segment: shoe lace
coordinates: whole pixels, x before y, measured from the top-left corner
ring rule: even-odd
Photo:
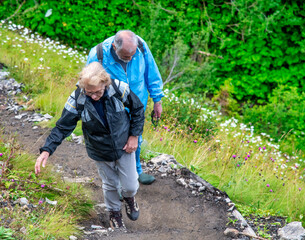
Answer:
[[[110,219],[113,223],[115,228],[121,228],[121,227],[125,228],[125,226],[122,218],[122,214],[119,212],[111,212],[110,215]]]
[[[138,206],[134,198],[135,197],[131,197],[129,198],[124,198],[125,202],[127,203],[126,208],[127,206],[127,211],[129,214],[133,211],[138,211],[138,209],[139,211]]]

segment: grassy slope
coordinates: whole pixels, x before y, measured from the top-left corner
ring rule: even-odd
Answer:
[[[3,178],[1,184],[2,192],[4,199],[9,199],[16,200],[21,197],[26,197],[30,203],[39,206],[29,213],[16,206],[14,209],[4,208],[0,208],[0,215],[5,217],[5,219],[15,219],[7,226],[14,232],[14,236],[18,239],[25,236],[19,230],[24,226],[26,230],[26,239],[67,239],[71,235],[78,235],[77,224],[78,220],[85,217],[85,213],[91,209],[92,205],[88,197],[90,193],[78,184],[66,184],[62,182],[61,178],[52,172],[50,167],[37,177],[33,173],[35,161],[35,157],[27,154],[18,150],[18,143],[8,144],[13,138],[0,138],[0,151],[3,155],[0,160],[5,162],[8,158],[11,151],[15,151],[15,157],[9,160],[10,168],[3,174]],[[44,44],[38,39],[33,43],[28,39],[21,35],[0,28],[0,37],[2,40],[0,44],[0,61],[8,66],[14,77],[25,84],[25,91],[33,95],[33,99],[27,102],[28,108],[40,109],[44,112],[49,112],[58,117],[59,117],[63,104],[73,88],[75,83],[75,77],[82,64],[77,63],[66,65],[74,57],[68,56],[61,61],[60,55],[57,54],[58,48],[54,53],[52,47]],[[54,207],[44,202],[46,197],[51,200],[57,201],[58,205]],[[0,237],[9,236],[4,233],[0,231]],[[63,190],[63,192],[54,191],[54,188]],[[19,95],[20,101],[24,101],[23,97]],[[60,81],[65,78],[65,82]]]
[[[198,120],[198,128],[204,128],[207,121],[213,122],[214,128],[206,130],[210,133],[206,135],[197,135],[181,123],[165,122],[156,130],[147,121],[145,129],[144,136],[148,143],[146,149],[174,155],[179,162],[187,166],[205,179],[226,192],[236,202],[251,206],[253,210],[262,209],[267,213],[274,213],[289,216],[289,220],[302,220],[305,206],[302,194],[305,189],[303,178],[305,165],[303,153],[296,153],[292,156],[287,156],[280,152],[277,145],[273,144],[271,139],[263,133],[258,135],[253,133],[254,129],[246,126],[233,119],[226,121],[216,113],[212,113],[196,103],[180,100],[169,94],[164,101],[164,111],[175,113],[172,109],[183,104],[199,110],[201,114]],[[57,120],[67,97],[74,88],[77,74],[85,62],[82,54],[77,54],[70,56],[68,52],[59,54],[63,49],[58,44],[52,43],[56,46],[50,50],[44,45],[49,41],[41,40],[41,44],[26,40],[13,40],[21,37],[14,32],[1,29],[2,41],[0,43],[1,61],[12,67],[16,65],[16,71],[11,68],[17,80],[22,80],[26,85],[26,89],[33,95],[33,100],[28,105],[54,115]],[[17,42],[22,47],[17,47]]]

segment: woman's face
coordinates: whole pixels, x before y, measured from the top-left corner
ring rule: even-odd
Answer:
[[[85,88],[85,94],[90,97],[95,101],[97,101],[103,96],[106,86],[105,84],[101,83],[97,86],[90,85],[86,85]]]

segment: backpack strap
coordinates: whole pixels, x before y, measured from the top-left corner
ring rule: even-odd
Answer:
[[[138,41],[138,47],[143,54],[144,56],[144,47],[143,42],[138,38],[140,37],[137,37]]]
[[[83,104],[80,100],[79,102],[78,100],[81,94],[81,88],[77,86],[77,89],[75,91],[75,97],[76,105],[76,109],[78,113],[78,116],[81,117],[81,114],[84,109],[84,102]]]
[[[99,62],[102,66],[103,60],[103,53],[102,42],[98,44],[96,48],[97,56]]]
[[[123,101],[123,95],[119,88],[120,88],[121,81],[119,81],[119,86],[117,86],[114,79],[111,79],[113,88],[114,88],[115,92],[114,96],[120,100],[122,103]]]

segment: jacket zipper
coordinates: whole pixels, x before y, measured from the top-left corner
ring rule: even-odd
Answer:
[[[108,130],[100,118],[100,117],[92,104],[91,103],[92,107],[91,108],[90,107],[88,108],[87,108],[93,115],[97,115],[96,119],[97,117],[97,119],[102,125],[107,132],[108,133],[110,134],[110,130]],[[94,110],[96,112],[93,112],[93,111]],[[90,109],[93,108],[93,110],[92,109]]]
[[[118,159],[118,156],[115,146],[112,135],[110,129],[110,124],[109,123],[107,111],[106,104],[105,104],[104,108],[105,112],[105,116],[109,126],[109,133],[111,137],[111,142],[114,152],[116,156],[116,159]]]
[[[126,76],[126,80],[128,85],[129,85],[128,75],[127,74],[127,70],[129,62],[126,64],[126,72],[123,67],[120,63],[116,62],[114,63],[119,64]]]

